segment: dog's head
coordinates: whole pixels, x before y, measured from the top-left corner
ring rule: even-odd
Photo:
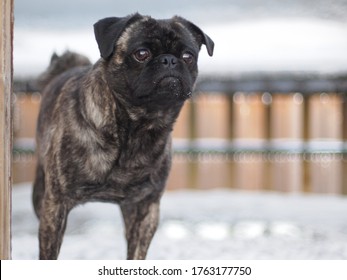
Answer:
[[[95,37],[99,47],[100,53],[106,64],[107,81],[113,91],[127,101],[136,106],[163,106],[182,102],[191,96],[198,71],[197,62],[201,45],[205,43],[209,56],[213,54],[214,43],[202,30],[192,23],[180,17],[174,17],[169,20],[156,20],[150,17],[135,14],[130,16],[122,18],[111,17],[100,20],[94,26]]]

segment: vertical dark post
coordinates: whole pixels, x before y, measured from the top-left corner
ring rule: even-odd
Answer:
[[[11,174],[12,152],[12,67],[13,21],[13,0],[2,0],[0,7],[0,71],[0,142],[0,225],[0,259],[11,259],[11,190],[12,178]]]
[[[305,142],[309,141],[310,137],[310,131],[309,133],[310,128],[309,107],[309,98],[310,98],[309,94],[305,93],[303,94],[304,100],[303,99],[304,104],[303,129],[303,138]],[[309,156],[306,152],[302,155],[303,157],[303,169],[304,167],[303,176],[304,176],[303,181],[304,181],[303,190],[305,192],[309,192],[310,190],[310,171],[309,173],[310,167],[309,160]]]
[[[273,135],[272,118],[273,117],[272,110],[273,93],[265,92],[262,96],[262,101],[265,107],[265,138],[268,144],[272,139]],[[265,190],[269,190],[273,189],[273,182],[271,174],[272,168],[272,164],[270,159],[269,161],[269,151],[265,152],[267,153],[263,153],[264,168],[265,176]]]
[[[189,125],[190,129],[189,134],[189,139],[190,143],[188,159],[189,164],[188,169],[189,167],[189,173],[188,177],[189,187],[192,188],[197,188],[198,165],[197,158],[198,158],[193,150],[195,150],[194,141],[196,140],[197,136],[197,130],[196,109],[196,100],[199,96],[196,96],[191,99],[189,109],[190,107],[189,116]]]
[[[234,93],[233,93],[229,92],[231,93],[226,93],[228,97],[228,104],[229,110],[228,123],[229,121],[228,130],[228,137],[231,142],[234,138],[233,123],[233,117],[234,113],[233,108],[234,110],[233,101]]]
[[[347,92],[344,92],[342,98],[343,98],[342,109],[342,136],[343,142],[346,142],[347,140]],[[342,177],[343,175],[342,182],[342,194],[347,194],[347,155],[346,151],[343,151],[343,160],[342,167],[343,165]]]
[[[228,137],[230,142],[232,142],[234,138],[234,129],[233,125],[234,115],[234,96],[235,92],[230,92],[226,93],[228,97],[229,117],[228,118],[229,123],[228,128]],[[228,151],[228,155],[226,157],[229,170],[229,174],[230,186],[232,188],[236,188],[235,181],[234,177],[235,178],[234,174],[236,171],[235,166],[235,162],[233,159],[233,154]]]

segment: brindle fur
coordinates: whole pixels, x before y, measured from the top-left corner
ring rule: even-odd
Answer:
[[[30,89],[33,91],[42,91],[46,85],[50,83],[53,79],[62,73],[72,68],[79,67],[90,66],[92,65],[89,59],[83,55],[70,51],[66,51],[59,57],[55,52],[51,58],[50,64],[47,70],[42,73],[37,79],[29,82],[28,87]]]
[[[38,162],[33,194],[33,199],[35,211],[40,220],[39,233],[40,259],[57,259],[60,250],[69,212],[76,205],[91,201],[99,201],[116,203],[120,205],[123,216],[128,246],[127,259],[144,259],[158,223],[159,205],[171,164],[171,133],[174,123],[185,100],[190,97],[197,75],[197,55],[202,44],[206,44],[209,54],[213,52],[213,41],[193,24],[179,17],[168,20],[156,20],[136,14],[123,18],[106,18],[95,24],[95,33],[101,54],[101,58],[94,66],[74,68],[63,73],[54,79],[45,87],[38,121],[37,138]],[[133,52],[142,45],[151,49],[153,54],[151,60],[141,64],[133,59]],[[179,57],[186,48],[196,55],[194,63],[188,65]],[[174,64],[167,64],[167,58],[177,57]]]

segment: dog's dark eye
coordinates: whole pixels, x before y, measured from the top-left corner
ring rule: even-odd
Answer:
[[[194,56],[189,52],[185,52],[182,54],[182,58],[186,64],[190,64],[193,63],[194,59]]]
[[[150,59],[151,57],[151,52],[147,49],[142,48],[144,49],[139,49],[136,51],[135,51],[133,55],[134,57],[137,61],[142,63]]]

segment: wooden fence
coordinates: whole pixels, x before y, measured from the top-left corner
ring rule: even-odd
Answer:
[[[12,110],[12,52],[13,30],[13,0],[1,0],[0,9],[0,142],[0,225],[0,259],[9,259],[11,256],[11,245],[10,241],[11,231],[11,191],[12,175],[11,171],[12,137],[12,124],[11,120]]]
[[[260,77],[252,76],[235,79],[201,79],[197,86],[197,93],[192,101],[186,103],[177,121],[173,135],[175,155],[168,185],[168,189],[193,188],[197,189],[226,188],[257,190],[274,190],[292,192],[347,193],[347,163],[346,159],[347,147],[346,141],[347,129],[346,123],[347,109],[346,95],[347,89],[346,79],[342,77],[296,76],[290,75],[284,76],[279,75],[271,77],[265,76]],[[35,124],[40,101],[40,94],[21,93],[17,90],[15,123],[16,147],[14,157],[15,182],[33,180],[35,158],[33,154]],[[17,89],[25,88],[24,84],[18,84]]]

